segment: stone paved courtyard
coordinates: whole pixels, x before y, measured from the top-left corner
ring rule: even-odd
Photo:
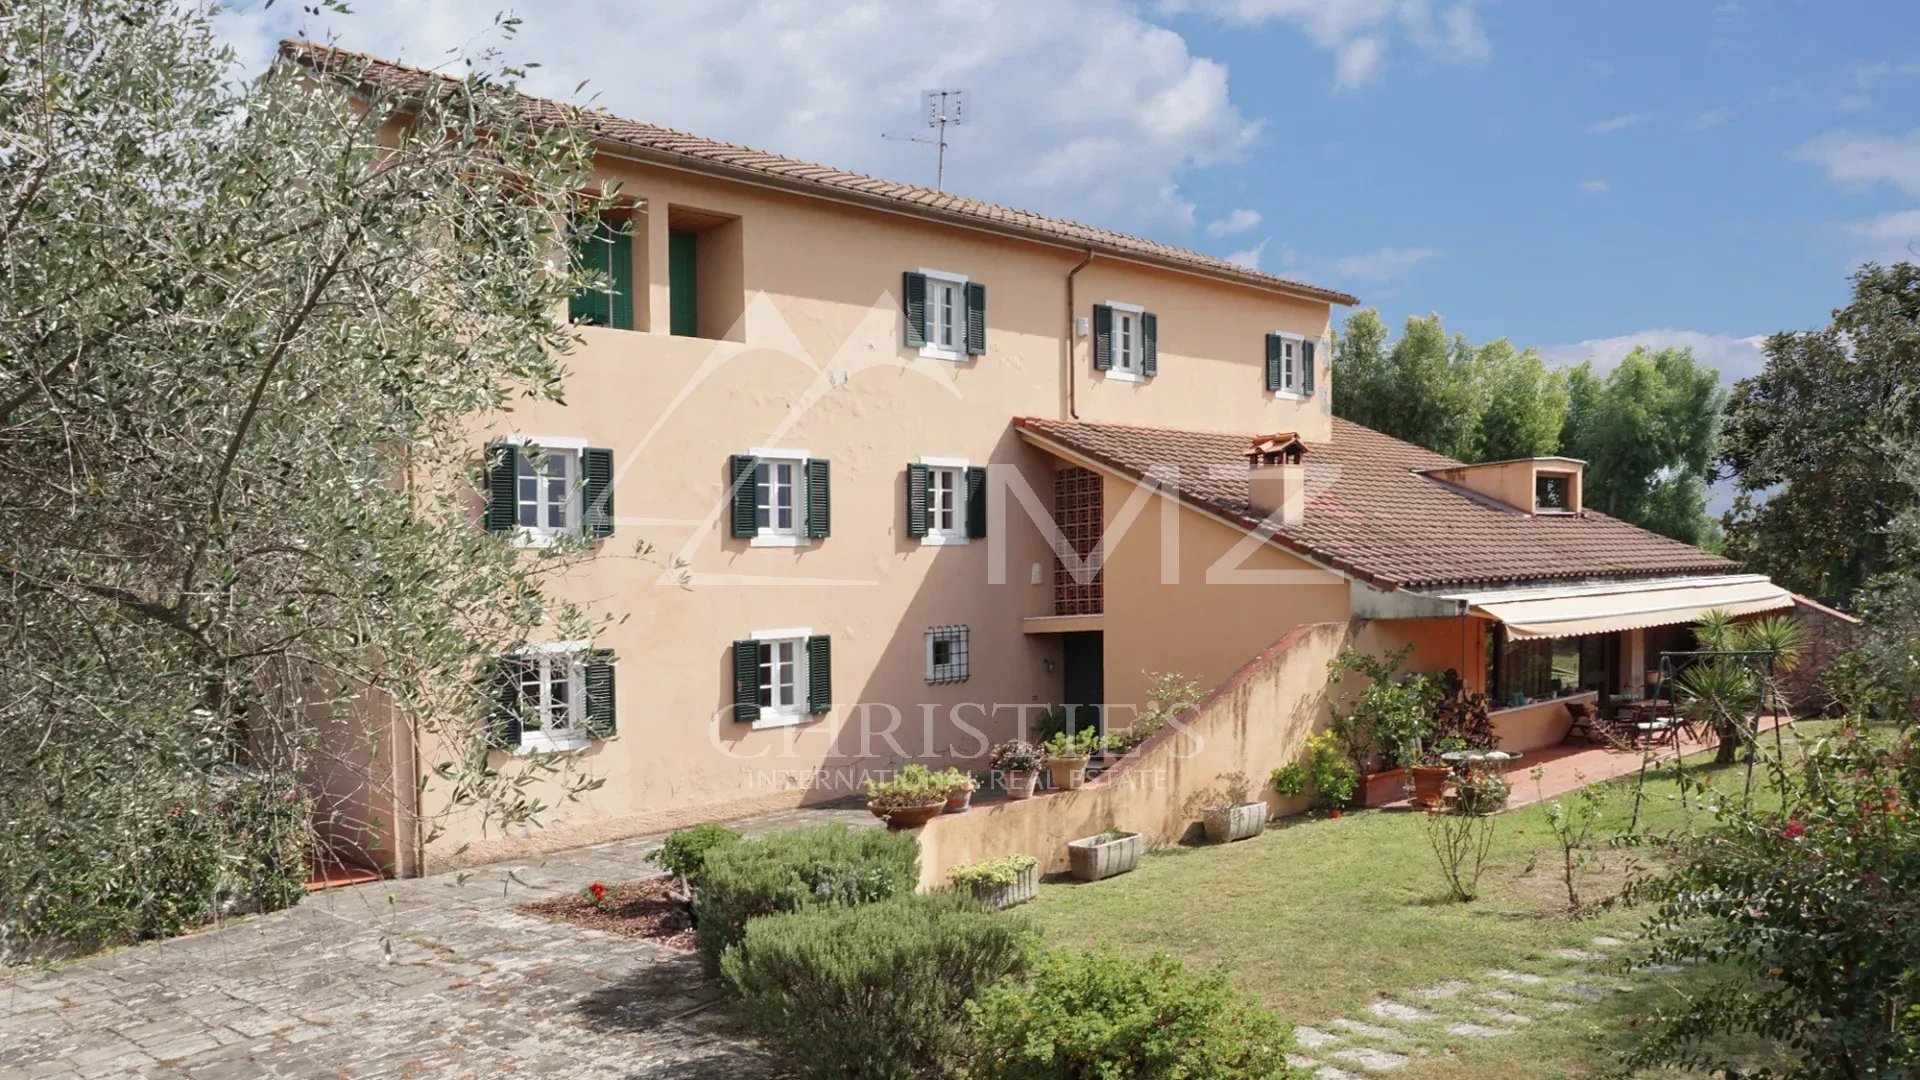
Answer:
[[[752,1080],[782,1071],[734,1028],[692,957],[656,946],[517,913],[519,903],[656,874],[643,859],[658,843],[652,836],[411,881],[384,882],[322,892],[289,910],[47,969],[0,974],[0,1077],[437,1077],[507,1075]],[[873,825],[863,808],[793,811],[738,823],[752,833],[835,820]]]

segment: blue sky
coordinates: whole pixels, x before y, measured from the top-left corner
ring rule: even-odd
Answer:
[[[1891,3],[1723,2],[1433,2],[1429,0],[923,0],[919,3],[727,0],[642,5],[553,0],[519,11],[523,28],[510,40],[488,30],[494,8],[464,0],[361,0],[353,16],[316,20],[293,5],[240,4],[219,22],[252,71],[263,65],[275,39],[302,30],[361,50],[434,66],[453,48],[501,47],[511,60],[538,62],[533,90],[595,100],[619,113],[895,178],[931,183],[932,151],[878,136],[913,131],[921,88],[966,87],[973,116],[953,137],[947,188],[1236,257],[1271,271],[1352,290],[1397,324],[1406,314],[1437,312],[1476,341],[1503,335],[1564,362],[1591,355],[1609,364],[1635,342],[1690,344],[1733,377],[1756,369],[1755,335],[1822,324],[1861,258],[1897,258],[1920,239],[1920,7]]]

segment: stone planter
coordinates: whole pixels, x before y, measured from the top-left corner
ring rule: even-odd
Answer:
[[[1006,884],[999,884],[988,882],[975,882],[971,887],[974,898],[987,910],[994,911],[1024,903],[1036,897],[1040,869],[1035,865],[1022,870],[1013,882]]]
[[[1128,872],[1136,868],[1144,852],[1144,840],[1138,832],[1123,834],[1116,838],[1104,833],[1070,842],[1068,846],[1071,871],[1076,879],[1088,882],[1100,880]]]
[[[1080,788],[1085,782],[1088,759],[1085,755],[1071,758],[1049,758],[1047,763],[1051,782],[1054,788],[1062,790],[1072,790]]]
[[[1448,766],[1416,766],[1411,769],[1414,785],[1413,801],[1417,805],[1430,808],[1441,805],[1445,798],[1446,788],[1452,775],[1452,769]]]
[[[883,808],[870,803],[868,809],[876,816],[886,821],[889,828],[898,830],[922,827],[945,810],[948,798],[942,796],[922,803]]]
[[[970,787],[964,787],[949,791],[944,808],[944,813],[962,813],[969,809],[974,789]]]
[[[1021,800],[1033,797],[1039,774],[1034,771],[1011,771],[1004,774],[1003,781],[1007,798],[1011,800]]]
[[[1268,808],[1265,802],[1251,802],[1238,805],[1206,807],[1203,811],[1204,830],[1209,840],[1216,842],[1233,842],[1261,835],[1267,823]]]

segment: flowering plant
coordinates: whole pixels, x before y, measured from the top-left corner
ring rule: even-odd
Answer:
[[[608,890],[603,884],[596,881],[587,886],[585,891],[587,899],[596,907],[604,907]]]
[[[1037,746],[1021,740],[1013,740],[996,745],[991,749],[988,760],[990,768],[999,772],[1034,772],[1040,769],[1045,759],[1045,753]]]

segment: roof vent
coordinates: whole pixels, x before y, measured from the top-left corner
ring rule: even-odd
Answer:
[[[1248,502],[1253,513],[1280,527],[1298,524],[1304,516],[1305,488],[1303,459],[1308,448],[1292,431],[1254,438],[1245,453],[1248,463]]]

